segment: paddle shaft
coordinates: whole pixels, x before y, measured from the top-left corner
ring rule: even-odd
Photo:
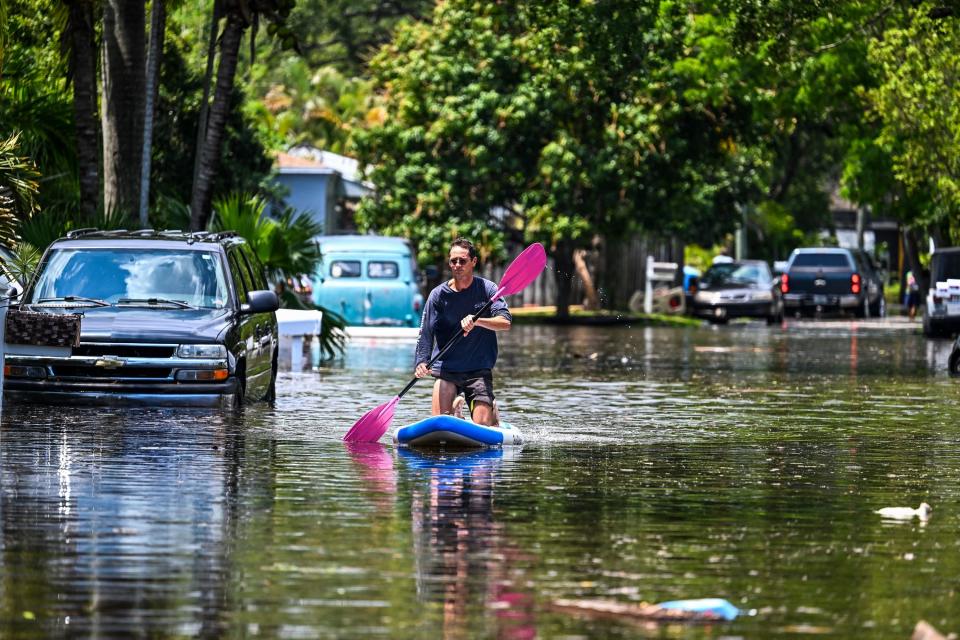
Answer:
[[[436,356],[429,361],[426,365],[428,369],[448,351],[464,337],[462,330],[457,332],[439,352]],[[474,322],[481,316],[489,310],[492,305],[500,296],[500,290],[470,319]],[[399,394],[397,398],[402,398],[418,381],[420,378],[414,377]]]

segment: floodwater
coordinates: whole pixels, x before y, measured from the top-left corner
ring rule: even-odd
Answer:
[[[693,328],[582,328],[518,327],[502,340],[497,382],[504,417],[521,427],[529,441],[521,449],[437,456],[397,449],[388,441],[349,449],[338,439],[361,414],[396,394],[409,379],[412,343],[368,342],[351,346],[343,362],[317,371],[282,375],[276,407],[252,407],[237,415],[217,411],[5,406],[0,439],[0,637],[531,638],[906,638],[922,618],[943,632],[960,631],[960,382],[945,375],[949,342],[928,342],[917,332],[858,323],[812,322],[770,328],[762,324]],[[734,622],[667,625],[558,608],[560,599],[625,604],[705,597],[725,598],[742,610]],[[400,404],[395,425],[421,418],[429,408],[429,386],[421,382]],[[890,521],[873,512],[884,506],[917,506],[923,500],[934,507],[929,520]]]

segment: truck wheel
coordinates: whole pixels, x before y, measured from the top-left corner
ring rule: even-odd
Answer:
[[[926,337],[932,339],[943,337],[944,332],[940,325],[929,318],[928,314],[924,314],[923,321],[923,332]]]
[[[238,381],[237,390],[233,398],[233,402],[231,408],[235,410],[239,410],[242,408],[245,401],[245,393],[246,377],[244,364],[238,365],[236,374]]]
[[[269,386],[264,400],[269,403],[274,403],[276,399],[276,384],[278,372],[278,356],[275,350],[271,370],[271,377]]]
[[[960,350],[956,342],[955,342],[948,360],[948,371],[950,375],[955,376],[960,375]]]
[[[868,299],[865,297],[857,307],[855,311],[855,316],[862,319],[870,317],[870,307]]]
[[[877,301],[874,305],[871,306],[870,312],[872,316],[876,317],[881,318],[885,317],[886,311],[886,305],[882,290]]]

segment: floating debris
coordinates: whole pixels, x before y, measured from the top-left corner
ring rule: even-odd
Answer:
[[[557,599],[552,604],[552,608],[558,611],[591,617],[619,618],[637,620],[686,622],[704,622],[733,620],[740,611],[728,601],[718,598],[707,599],[673,601],[656,604],[644,603],[628,604],[607,600],[583,600]]]
[[[901,520],[909,520],[915,517],[925,520],[928,519],[932,511],[932,507],[927,502],[922,502],[917,509],[906,507],[889,507],[880,509],[875,512],[885,518]]]

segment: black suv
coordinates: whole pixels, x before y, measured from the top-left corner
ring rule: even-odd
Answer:
[[[273,400],[277,370],[278,327],[274,311],[279,307],[277,295],[269,289],[263,268],[246,242],[235,233],[77,230],[52,244],[44,253],[37,274],[20,299],[23,311],[81,315],[79,345],[65,352],[52,353],[41,348],[6,356],[5,394],[15,401],[123,403],[187,406],[235,406],[247,399]]]

